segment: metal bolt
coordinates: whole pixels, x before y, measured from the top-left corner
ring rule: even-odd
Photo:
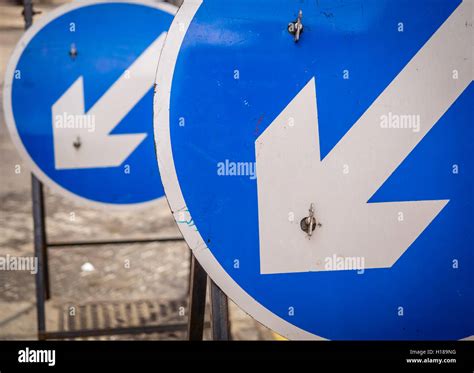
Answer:
[[[302,15],[302,10],[299,10],[298,17],[294,22],[290,22],[288,25],[288,32],[294,36],[294,42],[296,43],[299,41],[301,33],[303,32]]]
[[[322,227],[322,224],[317,221],[315,217],[315,212],[314,205],[312,202],[310,205],[309,212],[309,216],[303,218],[300,223],[300,226],[303,231],[307,233],[307,237],[310,239],[314,230],[318,227]]]
[[[81,145],[81,142],[80,137],[77,137],[75,141],[73,142],[73,146],[77,149],[79,149]]]
[[[73,60],[77,57],[78,53],[77,49],[75,44],[73,43],[70,48],[69,54],[70,56]]]

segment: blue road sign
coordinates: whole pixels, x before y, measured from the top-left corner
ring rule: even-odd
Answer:
[[[115,206],[126,208],[149,205],[164,196],[157,167],[153,141],[152,108],[153,86],[159,54],[176,9],[171,4],[128,1],[80,1],[62,6],[42,17],[26,32],[17,45],[7,69],[4,91],[4,108],[7,123],[14,143],[35,174],[48,186],[76,200],[98,206]]]
[[[289,338],[365,339],[463,339],[474,335],[474,315],[473,168],[472,145],[473,135],[472,1],[350,1],[242,0],[228,1],[206,0],[185,2],[173,22],[160,59],[155,100],[155,135],[161,176],[171,208],[187,242],[212,279],[243,309],[268,327]]]

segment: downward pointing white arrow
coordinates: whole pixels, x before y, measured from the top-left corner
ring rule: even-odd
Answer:
[[[447,204],[449,200],[375,203],[366,203],[409,154],[472,81],[472,3],[464,1],[454,12],[333,149],[324,160],[320,160],[315,78],[311,79],[307,84],[255,142],[256,149],[261,273],[280,273],[333,270],[339,268],[327,266],[332,258],[364,258],[365,268],[391,267]],[[381,117],[390,113],[401,115],[419,115],[421,125],[418,133],[410,129],[389,129],[381,127]],[[322,224],[309,240],[300,227],[300,221],[307,216],[311,202],[315,205],[317,218]],[[458,79],[453,79],[453,71],[457,71]]]
[[[52,107],[52,117],[55,165],[56,169],[66,169],[111,167],[120,166],[126,159],[146,137],[147,133],[133,134],[109,134],[152,87],[158,59],[166,34],[162,33],[136,60],[129,68],[90,109],[86,115],[84,105],[84,98],[83,77],[79,77],[55,103]]]

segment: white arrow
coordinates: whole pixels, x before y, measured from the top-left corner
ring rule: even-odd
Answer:
[[[153,86],[156,67],[166,34],[162,33],[135,61],[94,105],[85,114],[84,99],[83,76],[79,77],[55,103],[52,107],[52,117],[55,165],[56,169],[68,169],[110,167],[120,166],[126,159],[146,137],[147,133],[131,134],[109,134]]]
[[[335,270],[334,258],[341,258],[347,264],[361,258],[365,268],[383,268],[392,266],[447,204],[447,200],[375,203],[366,203],[423,138],[472,81],[472,3],[465,1],[460,5],[323,160],[320,158],[315,78],[311,79],[283,111],[255,142],[256,154],[259,220],[260,258],[261,274]],[[381,120],[390,113],[400,115],[418,115],[420,120],[419,132],[414,128],[385,128]],[[301,229],[300,221],[307,216],[311,203],[315,205],[315,217],[323,226],[316,228],[310,239]]]

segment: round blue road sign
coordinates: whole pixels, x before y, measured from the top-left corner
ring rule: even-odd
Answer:
[[[148,205],[160,199],[164,194],[156,164],[153,137],[152,113],[153,87],[158,58],[167,32],[177,8],[169,4],[138,1],[80,1],[62,6],[42,17],[24,34],[13,53],[6,72],[4,92],[4,109],[9,130],[15,145],[38,178],[50,187],[76,200],[93,206],[131,208]]]
[[[289,338],[424,340],[467,338],[474,335],[474,315],[473,168],[472,147],[473,135],[472,1],[352,1],[242,0],[236,1],[185,1],[172,24],[159,63],[155,101],[155,134],[161,177],[172,211],[188,244],[211,277],[242,309],[267,326]]]

